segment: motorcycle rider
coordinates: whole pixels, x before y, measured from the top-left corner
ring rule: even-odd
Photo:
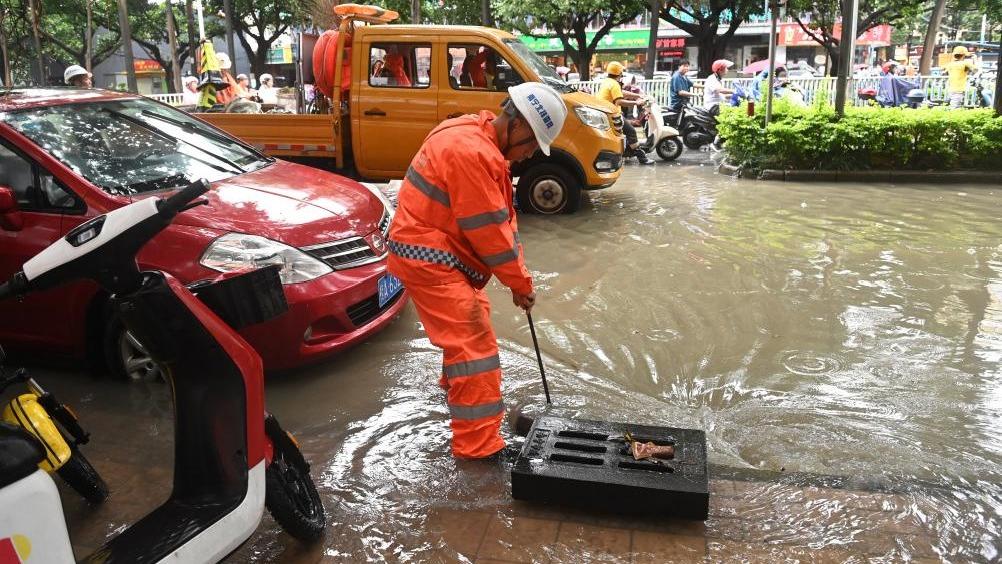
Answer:
[[[721,59],[713,62],[711,68],[712,74],[704,81],[704,108],[715,114],[719,113],[719,106],[727,97],[735,92],[735,90],[723,86],[722,79],[727,70],[735,64],[733,62],[725,59]]]
[[[641,95],[631,92],[624,92],[621,83],[624,68],[621,63],[614,61],[608,64],[606,68],[606,78],[602,82],[596,96],[600,99],[604,100],[620,108],[642,106],[646,103]],[[620,110],[623,120],[623,128],[626,139],[626,150],[623,158],[636,157],[641,164],[651,164],[655,163],[643,150],[639,149],[639,142],[636,130],[625,117],[624,113]]]
[[[690,64],[688,60],[681,60],[679,66],[672,78],[670,84],[670,89],[669,110],[673,112],[679,112],[687,104],[692,95],[693,82],[686,76],[690,69]]]

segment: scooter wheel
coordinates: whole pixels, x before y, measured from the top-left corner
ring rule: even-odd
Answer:
[[[108,486],[91,464],[78,449],[72,447],[70,459],[57,470],[58,475],[73,489],[83,497],[89,504],[98,504],[104,501],[109,494]]]
[[[662,140],[656,147],[656,152],[661,159],[667,161],[672,161],[678,158],[683,153],[683,143],[676,137],[670,137]]]
[[[315,541],[321,537],[326,525],[326,517],[321,499],[308,470],[293,460],[302,457],[286,456],[276,449],[275,458],[266,470],[266,506],[273,517],[285,531],[298,540],[306,542]]]

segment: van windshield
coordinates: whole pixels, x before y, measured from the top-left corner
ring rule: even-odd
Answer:
[[[1,114],[0,118],[87,180],[113,195],[128,195],[180,187],[202,177],[212,182],[267,166],[274,161],[184,113],[150,100],[134,99],[47,107]]]
[[[505,39],[504,41],[524,64],[530,67],[539,77],[541,81],[561,92],[566,93],[572,92],[573,88],[565,82],[556,74],[555,70],[545,63],[545,61],[532,51],[521,41],[517,39]]]

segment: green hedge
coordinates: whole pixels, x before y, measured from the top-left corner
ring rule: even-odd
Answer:
[[[726,141],[725,148],[732,163],[751,170],[774,169],[849,170],[885,169],[910,170],[1002,170],[1002,118],[996,118],[990,109],[952,111],[942,107],[916,109],[867,107],[863,108],[847,108],[843,119],[838,120],[833,108],[823,101],[810,107],[797,107],[782,99],[775,101],[773,117],[767,129],[763,132],[764,106],[756,107],[756,116],[748,117],[745,106],[724,109],[719,119],[719,133]]]

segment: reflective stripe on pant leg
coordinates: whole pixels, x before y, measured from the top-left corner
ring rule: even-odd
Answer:
[[[430,341],[444,350],[444,363],[442,373],[446,384],[453,436],[452,445],[454,456],[476,458],[491,455],[505,446],[499,432],[504,412],[501,397],[501,372],[499,367],[497,341],[490,323],[490,308],[485,293],[463,282],[432,286],[407,286]]]

